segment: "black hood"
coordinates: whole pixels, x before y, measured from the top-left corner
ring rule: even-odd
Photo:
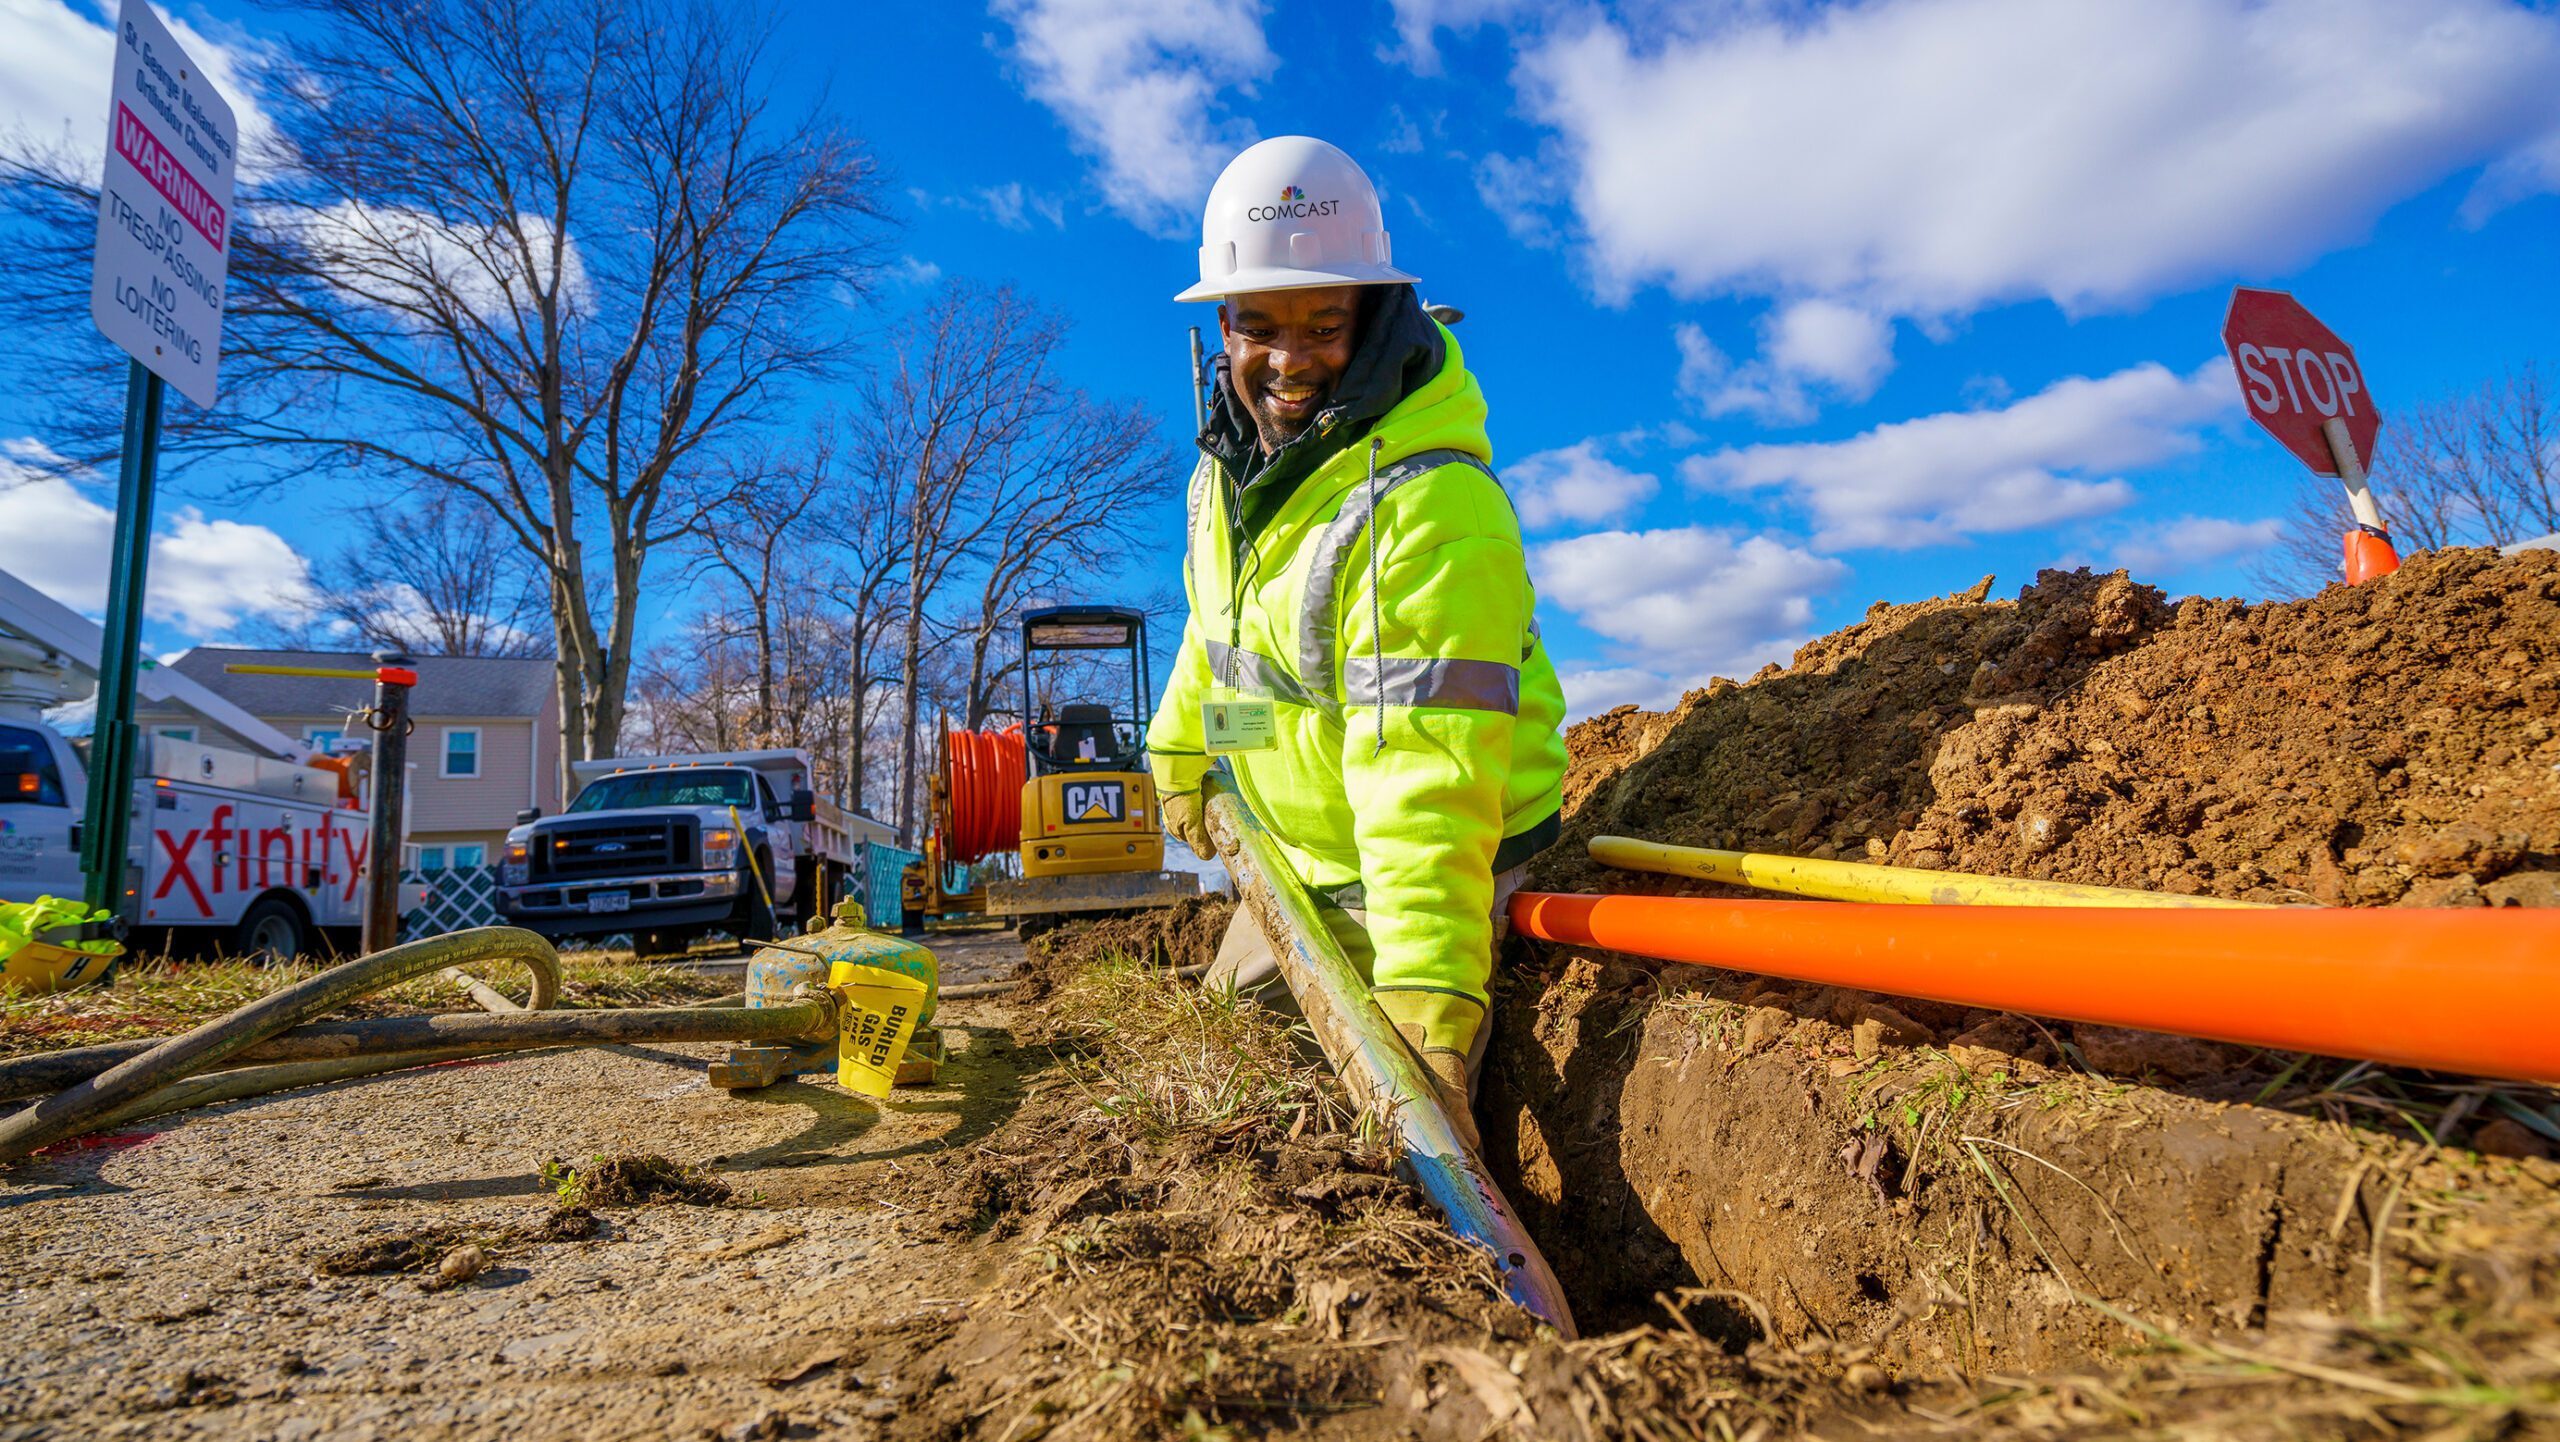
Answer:
[[[1441,331],[1423,310],[1413,286],[1368,287],[1359,324],[1359,340],[1327,407],[1295,438],[1269,457],[1262,454],[1258,426],[1238,394],[1223,356],[1219,357],[1208,423],[1198,440],[1200,447],[1246,487],[1241,501],[1246,534],[1253,534],[1306,477],[1339,452],[1365,438],[1377,421],[1441,371],[1447,357]]]

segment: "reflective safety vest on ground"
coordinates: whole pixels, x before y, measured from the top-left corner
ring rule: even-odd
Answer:
[[[1445,364],[1360,438],[1313,470],[1243,548],[1237,547],[1231,477],[1205,456],[1191,480],[1186,575],[1191,617],[1149,736],[1155,781],[1165,795],[1196,790],[1207,767],[1201,706],[1221,687],[1266,696],[1275,704],[1278,746],[1229,755],[1245,800],[1283,847],[1303,884],[1366,909],[1376,988],[1448,990],[1485,1002],[1493,876],[1553,839],[1565,761],[1561,688],[1536,631],[1519,523],[1489,464],[1485,399],[1444,327]]]

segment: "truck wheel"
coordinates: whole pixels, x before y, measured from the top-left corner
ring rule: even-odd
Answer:
[[[752,873],[741,877],[744,889],[738,913],[738,921],[741,928],[739,939],[772,940],[778,936],[774,909],[768,904]],[[770,856],[760,851],[754,854],[756,867],[766,876],[772,875]]]
[[[687,955],[699,932],[690,928],[672,928],[639,932],[634,935],[635,959],[641,961],[665,959],[680,959]]]
[[[265,896],[250,904],[232,931],[231,948],[238,957],[266,964],[290,964],[314,949],[310,925],[297,905],[281,897]]]

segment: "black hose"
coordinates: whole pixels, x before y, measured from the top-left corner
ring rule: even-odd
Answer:
[[[553,1046],[629,1042],[756,1041],[781,1042],[824,1041],[833,1035],[833,1010],[815,999],[803,1005],[752,1009],[732,1006],[496,1013],[469,1012],[313,1023],[280,1033],[199,1070],[320,1060],[462,1046],[484,1051],[511,1051]],[[0,1099],[42,1095],[75,1086],[152,1049],[157,1042],[141,1040],[96,1045],[0,1061]]]
[[[547,1007],[560,985],[559,959],[551,945],[535,934],[515,927],[479,928],[395,946],[337,966],[163,1042],[0,1121],[0,1162],[18,1161],[46,1144],[91,1129],[96,1120],[180,1079],[214,1067],[258,1043],[364,995],[457,964],[504,960],[524,965],[534,974],[534,1006]]]

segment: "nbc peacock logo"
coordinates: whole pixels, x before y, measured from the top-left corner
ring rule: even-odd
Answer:
[[[1303,188],[1295,185],[1288,185],[1283,188],[1280,198],[1283,203],[1302,200],[1306,197]]]

